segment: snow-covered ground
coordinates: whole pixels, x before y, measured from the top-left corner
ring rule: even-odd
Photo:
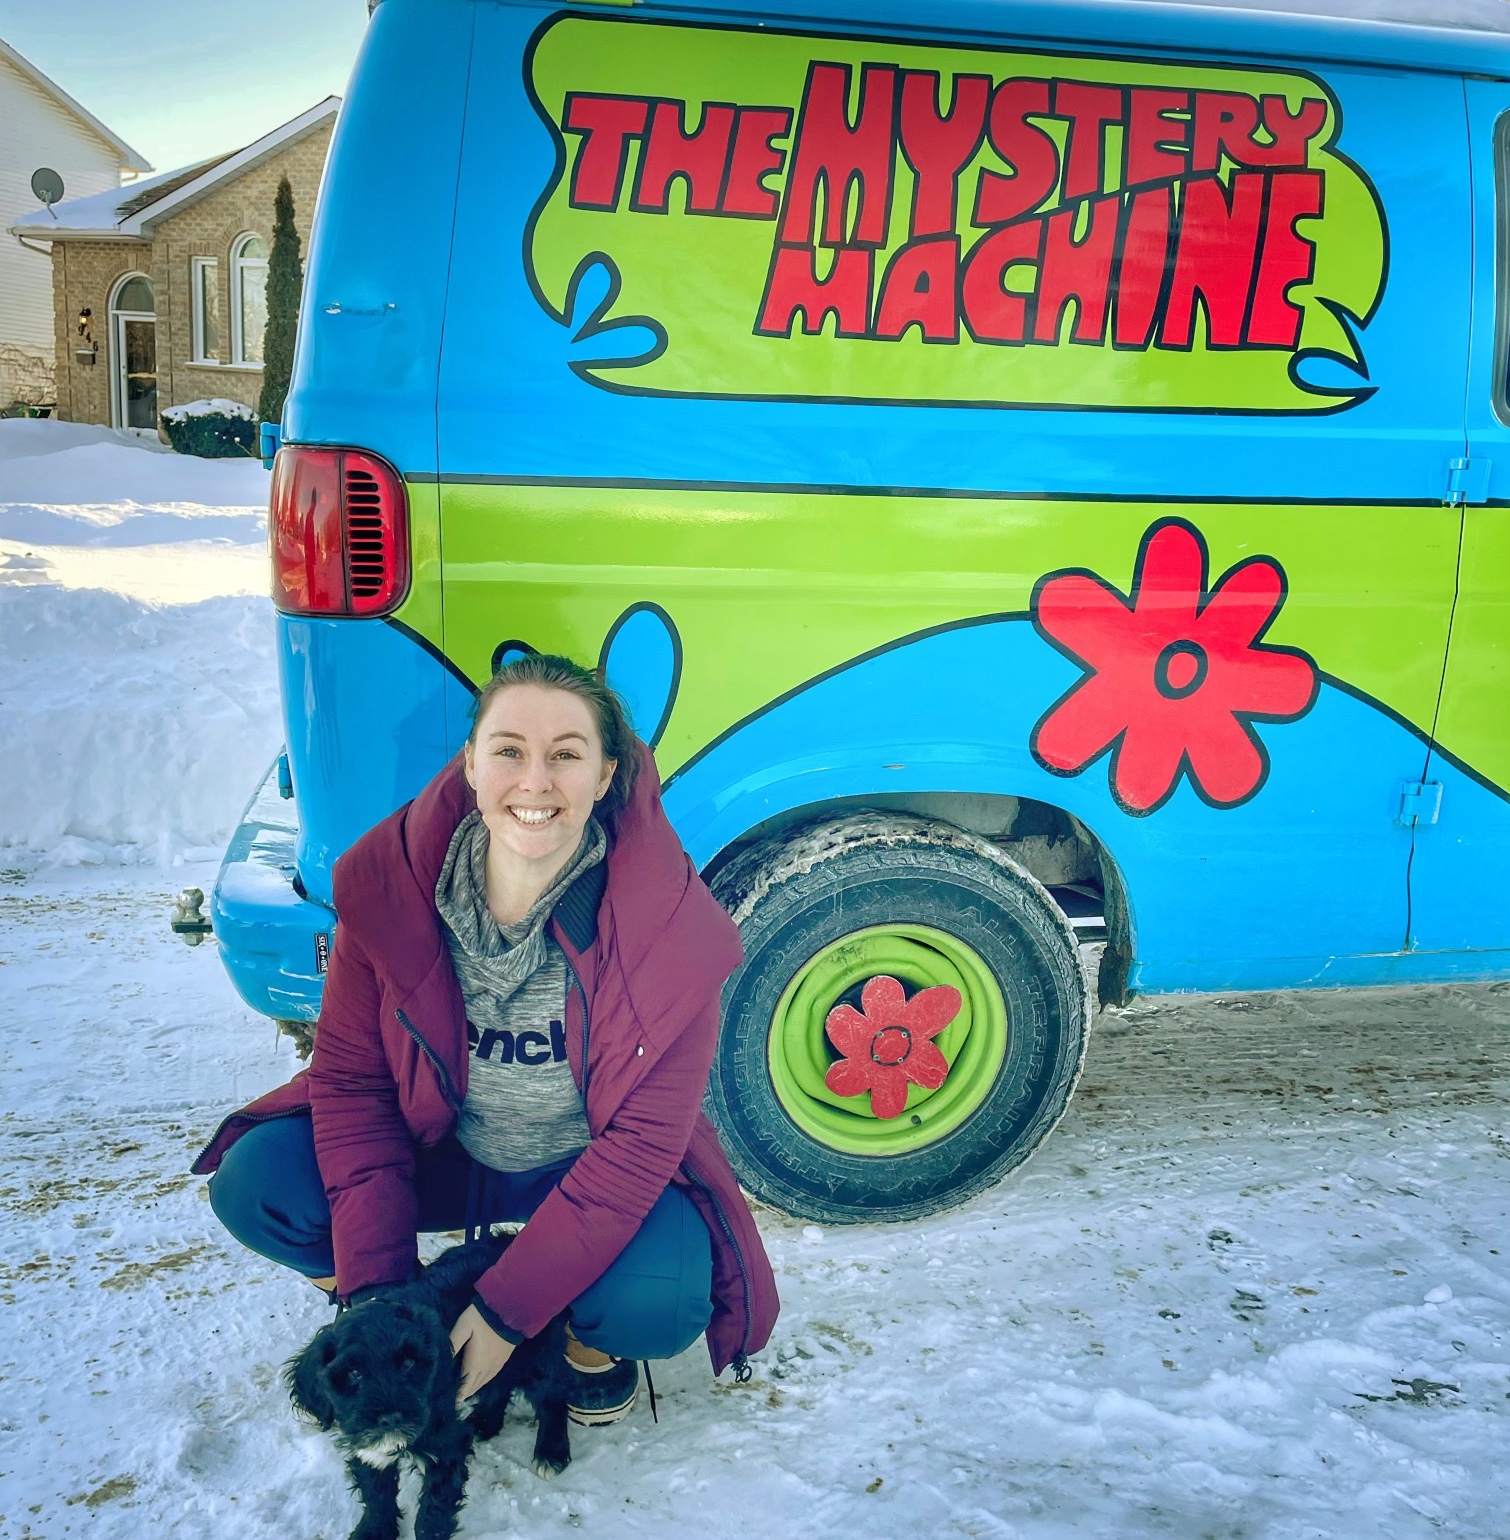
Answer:
[[[657,1370],[660,1423],[642,1406],[620,1428],[576,1431],[573,1467],[549,1484],[532,1475],[522,1422],[477,1453],[461,1535],[481,1537],[878,1535],[1286,1540],[1510,1535],[1510,1478],[1500,1451],[1510,1429],[1510,986],[1135,1004],[1099,1019],[1080,1093],[1048,1147],[1023,1173],[956,1213],[905,1226],[821,1230],[768,1213],[760,1217],[783,1290],[784,1315],[749,1385],[714,1384],[700,1347]],[[26,797],[70,808],[63,861],[46,830],[0,854],[0,988],[7,1038],[0,1079],[0,1537],[157,1535],[340,1540],[356,1517],[331,1445],[293,1419],[277,1379],[280,1365],[328,1315],[312,1290],[242,1252],[220,1232],[187,1165],[222,1113],[296,1069],[289,1044],[236,1000],[211,946],[187,950],[165,926],[171,892],[214,871],[174,828],[189,808],[207,845],[235,818],[189,780],[252,778],[243,735],[273,730],[266,601],[226,593],[224,549],[201,565],[192,521],[245,515],[255,503],[247,488],[169,486],[162,476],[217,471],[150,457],[120,523],[192,507],[181,546],[162,542],[150,596],[102,563],[101,585],[0,585],[0,818],[27,820]],[[19,776],[9,763],[53,692],[70,688],[56,778],[92,774],[88,720],[128,724],[127,685],[143,723],[190,717],[203,758],[165,760],[157,780],[100,775],[86,803]],[[78,633],[72,651],[13,650],[11,632],[28,594],[53,604],[50,636]],[[25,502],[83,523],[67,475],[30,466]],[[22,500],[0,457],[0,519]],[[144,865],[154,827],[175,870]],[[203,704],[219,692],[246,717]]]
[[[1510,1228],[1507,1223],[1510,990],[1482,989],[1148,1005],[1101,1019],[1080,1093],[1052,1143],[1024,1173],[957,1213],[906,1226],[821,1231],[764,1214],[785,1311],[749,1385],[714,1384],[701,1347],[658,1369],[659,1425],[642,1405],[620,1429],[577,1431],[574,1466],[550,1484],[529,1470],[530,1430],[514,1424],[475,1457],[464,1537],[597,1535],[825,1537],[844,1533],[1002,1537],[1486,1537],[1510,1534],[1510,1482],[1501,1451],[1510,1426]],[[277,1370],[329,1314],[310,1289],[238,1250],[219,1230],[187,1165],[224,1111],[295,1069],[289,1045],[234,999],[212,948],[184,949],[164,923],[173,884],[211,876],[190,865],[181,874],[48,870],[0,889],[0,994],[7,1003],[8,1048],[0,1073],[0,1306],[0,1535],[205,1535],[338,1540],[356,1516],[333,1448],[289,1413]]]

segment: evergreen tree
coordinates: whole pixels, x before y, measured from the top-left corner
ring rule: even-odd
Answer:
[[[291,185],[286,177],[280,180],[274,202],[274,225],[267,276],[267,319],[264,343],[263,383],[258,405],[259,419],[275,423],[280,423],[291,377],[302,283],[301,242],[294,223],[294,206]]]

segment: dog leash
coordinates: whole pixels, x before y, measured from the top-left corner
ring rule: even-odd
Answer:
[[[658,1425],[657,1398],[648,1360],[642,1360],[641,1365],[645,1375],[649,1402],[653,1420]]]
[[[473,1160],[469,1171],[467,1203],[463,1238],[468,1242],[481,1239],[488,1227],[486,1214],[488,1177],[486,1169],[481,1162]]]

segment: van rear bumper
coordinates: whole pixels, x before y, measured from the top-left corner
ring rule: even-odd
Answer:
[[[298,824],[294,803],[280,796],[276,761],[259,784],[227,849],[215,885],[210,912],[222,959],[237,991],[251,1008],[276,1019],[314,1022],[318,1014],[323,987],[324,968],[336,921],[335,911],[304,896],[298,888],[295,859]]]

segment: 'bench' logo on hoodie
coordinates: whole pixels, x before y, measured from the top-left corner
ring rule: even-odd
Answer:
[[[564,1028],[560,1021],[550,1020],[548,1034],[533,1029],[516,1033],[507,1029],[489,1029],[481,1032],[469,1019],[467,1026],[469,1047],[478,1059],[496,1062],[530,1067],[565,1061],[567,1056]]]

